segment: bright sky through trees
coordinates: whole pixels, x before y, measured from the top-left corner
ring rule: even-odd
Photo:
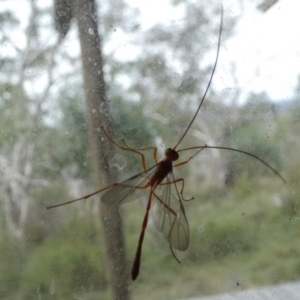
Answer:
[[[292,97],[298,81],[300,58],[300,41],[297,37],[299,36],[300,20],[298,13],[300,9],[300,0],[282,0],[263,13],[256,9],[256,1],[248,2],[242,8],[239,1],[233,0],[222,1],[224,8],[224,25],[226,29],[226,16],[241,15],[238,21],[234,35],[226,43],[222,42],[220,60],[213,84],[220,92],[220,97],[223,90],[241,88],[241,94],[240,101],[245,100],[250,91],[258,93],[266,91],[270,98],[274,100],[284,100]],[[145,29],[159,23],[169,24],[173,22],[175,27],[180,20],[183,11],[180,5],[175,8],[169,5],[167,1],[154,0],[145,2],[134,0],[128,0],[131,5],[139,9],[141,26]],[[20,0],[3,2],[0,9],[5,10],[9,8],[16,14],[20,20],[27,21],[29,10],[27,2]],[[133,49],[126,41],[116,24],[116,29],[115,39],[110,46],[117,46],[122,54],[122,59],[126,59],[127,53],[129,60],[134,54]],[[78,52],[79,48],[75,46],[74,36],[70,35],[64,43],[72,51]],[[15,44],[22,45],[23,35],[15,35]],[[214,54],[211,54],[204,63],[210,63]],[[52,6],[51,1],[45,1],[44,6]],[[3,49],[10,57],[10,48]],[[238,81],[233,81],[234,76]]]
[[[299,16],[300,6],[300,1],[296,0],[281,0],[267,11],[264,14],[256,9],[256,1],[249,1],[242,9],[239,2],[235,0],[226,0],[222,1],[224,8],[224,26],[226,29],[226,15],[231,16],[241,14],[235,32],[234,36],[221,46],[221,55],[216,75],[214,79],[213,84],[221,90],[235,87],[232,80],[231,65],[235,65],[238,82],[242,91],[241,100],[244,100],[250,91],[260,93],[266,91],[272,100],[282,100],[287,99],[293,96],[299,74],[300,56],[300,41],[297,37],[299,36],[300,20]],[[168,9],[167,2],[163,2],[159,0],[154,0],[142,6],[140,1],[130,0],[133,5],[140,8],[142,14],[140,18],[147,28],[154,24],[180,21],[181,12],[179,7],[173,10]]]

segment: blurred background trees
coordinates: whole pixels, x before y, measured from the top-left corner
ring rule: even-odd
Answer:
[[[88,139],[79,47],[76,28],[72,22],[71,1],[42,2],[44,1],[22,1],[18,10],[24,10],[24,14],[18,13],[15,6],[4,5],[0,14],[1,34],[0,75],[0,299],[33,299],[37,294],[44,299],[79,297],[90,299],[109,299],[104,267],[103,245],[100,241],[102,227],[98,214],[98,198],[51,211],[46,211],[46,206],[75,198],[103,186],[94,176]],[[300,121],[299,88],[295,92],[295,98],[289,101],[274,102],[265,94],[250,94],[245,104],[239,102],[240,92],[238,82],[234,91],[222,91],[222,99],[217,89],[212,88],[200,113],[186,139],[184,147],[206,144],[239,148],[257,155],[282,172],[289,184],[282,187],[280,180],[259,163],[239,154],[214,150],[205,150],[178,173],[185,178],[187,195],[194,195],[196,200],[186,204],[191,230],[191,245],[188,251],[178,254],[182,263],[179,267],[172,258],[167,244],[150,223],[144,248],[142,273],[138,285],[132,286],[133,299],[152,293],[150,299],[175,298],[234,289],[224,278],[243,282],[243,288],[300,278],[297,235],[299,198],[298,178],[300,165],[298,157]],[[117,142],[124,138],[129,146],[138,148],[156,145],[161,155],[164,148],[174,146],[196,109],[210,76],[213,59],[206,58],[215,56],[220,18],[220,8],[218,4],[207,5],[204,1],[188,2],[174,1],[174,7],[181,6],[184,12],[182,20],[147,28],[143,27],[137,10],[124,1],[98,2],[101,22],[99,26],[104,50],[104,71],[107,88],[107,95],[112,115],[112,135]],[[128,253],[132,259],[144,210],[138,202],[119,209],[124,217]],[[139,158],[117,150],[109,164],[122,180],[141,170]],[[238,18],[226,13],[226,6],[222,44],[233,34]],[[55,13],[54,5],[63,5],[63,14]],[[150,154],[147,162],[150,167],[154,163]],[[187,294],[179,294],[182,283]],[[233,64],[231,72],[234,81],[236,76]],[[213,283],[213,278],[217,278],[219,283]]]

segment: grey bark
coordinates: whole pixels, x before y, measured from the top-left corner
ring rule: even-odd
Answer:
[[[111,171],[109,167],[109,162],[112,158],[113,153],[113,149],[107,138],[103,137],[100,128],[102,124],[109,132],[111,126],[109,105],[107,101],[103,70],[103,60],[101,46],[101,41],[98,30],[96,4],[94,0],[76,0],[74,3],[74,14],[78,24],[84,80],[84,85],[87,107],[87,115],[88,127],[94,164],[98,182],[104,185],[115,182],[116,176]],[[110,286],[112,295],[112,299],[129,299],[128,282],[128,274],[126,261],[125,248],[122,230],[122,221],[118,207],[114,206],[106,205],[100,202],[99,208],[100,212],[100,217],[103,225],[104,237],[104,244],[106,256],[107,272],[107,276]]]

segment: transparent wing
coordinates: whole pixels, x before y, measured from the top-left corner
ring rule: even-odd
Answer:
[[[189,227],[181,197],[173,181],[171,173],[166,178],[161,185],[157,186],[153,194],[152,201],[152,213],[154,221],[156,227],[164,236],[173,248],[184,251],[188,248],[189,242]]]
[[[147,183],[155,171],[156,169],[156,165],[141,173],[137,174],[130,178],[113,186],[104,193],[101,199],[105,204],[119,205],[136,200],[140,196],[135,192],[143,190],[143,188]]]

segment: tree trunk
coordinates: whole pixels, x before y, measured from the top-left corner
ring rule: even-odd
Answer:
[[[100,126],[103,125],[108,132],[111,127],[110,112],[106,96],[106,92],[103,71],[103,61],[101,47],[101,40],[98,32],[97,13],[95,0],[74,0],[74,14],[78,24],[84,79],[84,86],[87,104],[87,118],[89,134],[94,164],[98,182],[107,184],[115,182],[116,176],[111,171],[109,167],[109,162],[112,158],[113,152],[112,146],[106,138],[102,136]],[[100,200],[100,217],[103,225],[106,262],[107,277],[111,289],[112,299],[129,299],[128,282],[128,274],[126,261],[125,248],[122,230],[122,222],[118,207],[114,206],[104,205]]]

